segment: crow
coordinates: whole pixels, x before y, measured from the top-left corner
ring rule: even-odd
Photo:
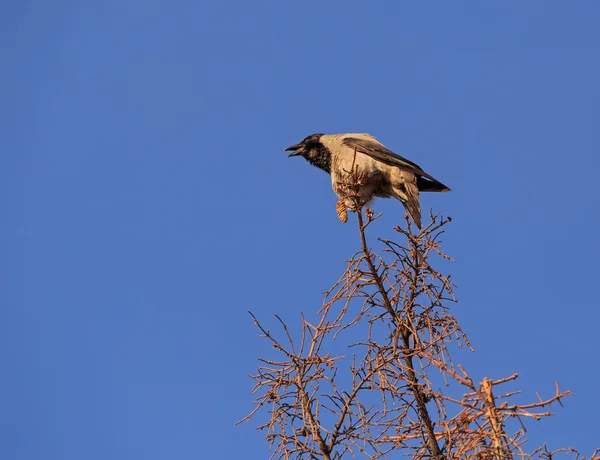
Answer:
[[[416,164],[392,152],[370,135],[361,133],[333,134],[310,134],[301,142],[284,149],[291,152],[288,157],[302,156],[311,164],[331,174],[333,191],[339,196],[338,205],[338,214],[341,220],[345,222],[340,211],[340,205],[345,216],[346,210],[356,211],[356,200],[348,195],[347,186],[349,173],[354,165],[363,178],[358,190],[358,202],[362,207],[375,197],[394,197],[401,201],[411,218],[420,230],[422,225],[419,198],[419,191],[428,192],[448,192],[449,188],[424,171]]]

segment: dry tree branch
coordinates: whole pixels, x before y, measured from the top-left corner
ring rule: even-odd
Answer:
[[[447,305],[455,300],[452,278],[439,272],[433,266],[433,259],[453,261],[442,251],[441,238],[451,219],[430,214],[430,223],[415,235],[406,215],[407,228],[395,227],[403,242],[377,239],[382,248],[378,253],[368,245],[367,230],[379,218],[360,201],[359,189],[364,178],[354,164],[345,184],[346,197],[354,201],[359,235],[359,248],[347,262],[346,270],[326,293],[325,301],[312,322],[301,314],[300,337],[296,339],[282,319],[275,316],[284,338],[277,338],[250,313],[262,336],[272,344],[276,358],[261,358],[257,374],[253,376],[256,407],[240,422],[249,420],[261,412],[269,416],[257,429],[264,430],[274,458],[338,459],[346,456],[380,459],[393,452],[416,459],[474,459],[549,458],[558,453],[586,459],[573,449],[548,450],[545,445],[528,454],[523,450],[526,418],[538,420],[553,414],[544,409],[572,393],[556,389],[554,396],[528,404],[511,404],[515,391],[502,393],[501,386],[516,379],[517,374],[498,379],[483,378],[478,384],[460,364],[454,364],[448,345],[472,347]]]

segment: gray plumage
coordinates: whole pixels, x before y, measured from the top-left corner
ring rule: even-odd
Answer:
[[[322,169],[331,175],[333,189],[340,199],[343,199],[347,209],[354,210],[354,200],[345,196],[343,184],[347,182],[347,171],[351,170],[353,162],[364,176],[364,182],[359,188],[360,202],[363,206],[375,197],[394,197],[401,201],[408,213],[419,229],[421,229],[421,215],[419,199],[419,191],[434,192],[447,192],[449,188],[425,172],[416,164],[390,151],[371,135],[359,133],[351,134],[312,134],[299,143],[284,149],[292,152],[289,156],[302,156],[311,164]]]

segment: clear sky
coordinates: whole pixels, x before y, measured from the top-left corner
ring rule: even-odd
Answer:
[[[354,217],[345,226],[337,220],[329,176],[299,159],[288,159],[282,149],[314,132],[368,132],[451,187],[452,193],[423,195],[422,205],[455,218],[445,236],[445,248],[457,261],[451,268],[460,302],[452,307],[477,352],[454,355],[477,377],[502,377],[518,372],[525,399],[552,395],[555,380],[575,393],[553,419],[529,425],[532,446],[546,440],[554,447],[573,445],[588,454],[600,444],[598,381],[600,215],[597,177],[600,166],[600,3],[596,1],[461,2],[349,1],[316,2],[108,0],[100,2],[58,1],[5,2],[0,9],[0,114],[1,298],[0,339],[0,457],[4,459],[134,459],[267,458],[266,444],[254,423],[233,427],[252,407],[248,374],[257,368],[256,358],[270,350],[258,337],[247,309],[269,322],[275,312],[296,326],[300,310],[312,315],[358,245]],[[371,230],[373,238],[404,221],[400,203],[381,199],[374,206],[385,215]]]

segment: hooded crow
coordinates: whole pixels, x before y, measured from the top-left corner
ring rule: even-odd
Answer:
[[[390,151],[371,135],[359,133],[337,134],[323,134],[319,133],[310,135],[301,142],[284,149],[291,152],[289,156],[302,156],[311,164],[331,174],[333,189],[338,196],[342,207],[355,211],[355,200],[348,196],[345,185],[348,181],[348,175],[354,165],[363,176],[363,180],[358,190],[360,206],[367,204],[374,197],[394,197],[401,201],[410,216],[420,230],[421,226],[421,214],[419,200],[419,191],[428,192],[448,192],[449,188],[424,171],[416,164]]]

